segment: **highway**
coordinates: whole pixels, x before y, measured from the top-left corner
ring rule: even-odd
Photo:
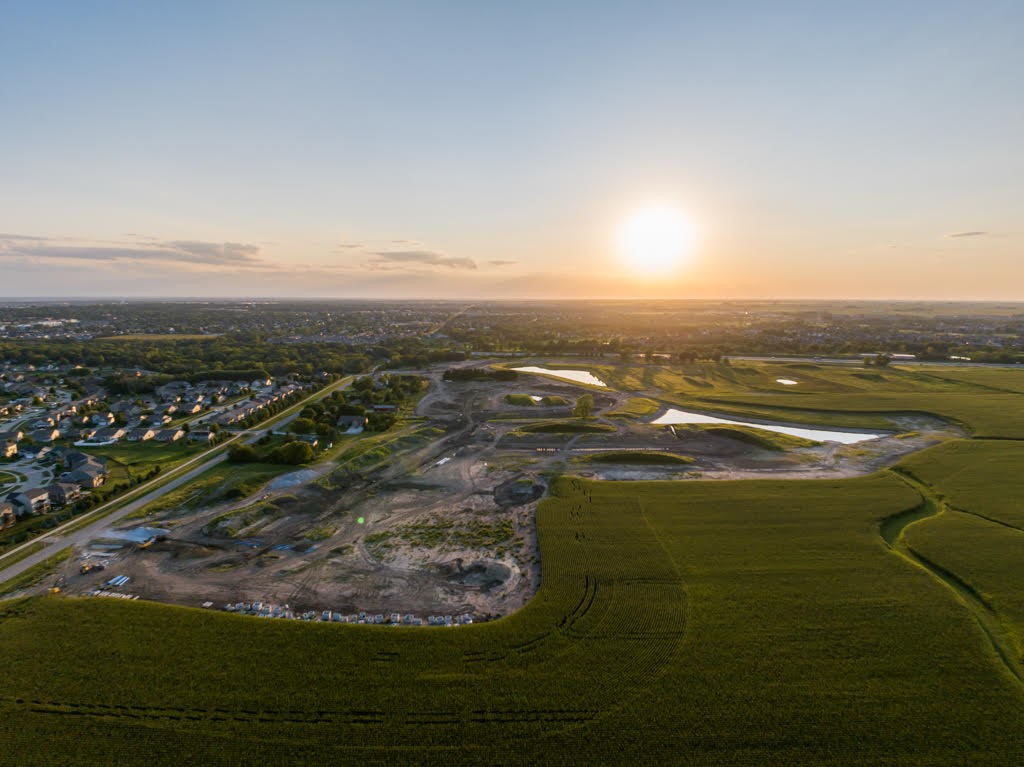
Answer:
[[[168,480],[166,475],[157,477],[140,485],[121,496],[26,542],[6,553],[0,560],[0,584],[67,548],[84,543],[97,536],[99,531],[110,526],[179,487],[193,480],[207,470],[226,460],[228,447],[236,441],[253,443],[272,430],[293,420],[305,406],[349,385],[356,377],[348,376],[308,396],[262,424],[241,432],[224,442],[172,469],[169,473],[173,478]],[[41,541],[49,543],[46,547],[4,568],[4,560]],[[132,500],[114,512],[109,509],[123,503],[127,497]],[[89,518],[94,518],[93,522],[84,524]]]

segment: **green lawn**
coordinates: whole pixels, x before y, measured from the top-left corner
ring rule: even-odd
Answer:
[[[165,472],[208,449],[208,445],[189,442],[184,439],[176,443],[165,444],[153,441],[139,442],[123,442],[110,446],[84,449],[87,453],[109,458],[129,468],[135,476],[143,475],[155,466],[161,466],[161,471]]]
[[[243,498],[255,492],[265,483],[277,476],[298,467],[274,464],[256,463],[233,463],[223,462],[208,469],[190,482],[175,489],[132,515],[134,517],[144,517],[164,512],[179,506],[194,508],[223,501]]]

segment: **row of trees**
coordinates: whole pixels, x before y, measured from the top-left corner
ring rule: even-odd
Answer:
[[[249,380],[260,377],[296,374],[307,379],[322,371],[338,375],[365,372],[374,362],[358,347],[333,343],[274,343],[260,338],[246,339],[239,336],[220,336],[202,339],[158,340],[141,339],[74,341],[17,340],[0,342],[0,359],[20,364],[72,366],[78,364],[90,368],[140,369],[191,380],[216,379]]]
[[[247,444],[235,444],[228,450],[228,461],[235,463],[252,463],[256,462],[289,465],[299,465],[310,462],[315,454],[312,446],[301,441],[293,439],[267,449]]]

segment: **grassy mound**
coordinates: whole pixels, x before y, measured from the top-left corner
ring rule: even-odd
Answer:
[[[623,450],[592,453],[579,457],[577,461],[583,463],[611,463],[641,465],[685,465],[694,463],[694,459],[690,457],[661,451],[631,451]]]
[[[788,435],[760,430],[739,426],[710,426],[697,425],[705,433],[736,440],[763,449],[778,451],[797,448],[810,447],[817,445],[814,441]]]
[[[614,427],[602,424],[582,421],[556,421],[544,423],[532,424],[520,428],[520,432],[535,433],[598,433],[615,432]]]
[[[536,402],[528,395],[524,394],[508,394],[503,398],[507,404],[519,407],[526,406],[535,406]]]
[[[660,407],[659,403],[651,399],[645,398],[630,398],[622,408],[614,412],[608,414],[609,417],[628,418],[638,418],[654,414]]]
[[[541,404],[545,406],[565,406],[569,404],[568,400],[558,395],[549,395],[542,398]]]

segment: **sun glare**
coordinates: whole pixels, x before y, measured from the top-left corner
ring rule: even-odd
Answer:
[[[632,271],[647,276],[658,276],[675,269],[692,245],[693,233],[689,221],[676,209],[662,204],[638,210],[623,225],[620,232],[620,244],[623,258]]]

